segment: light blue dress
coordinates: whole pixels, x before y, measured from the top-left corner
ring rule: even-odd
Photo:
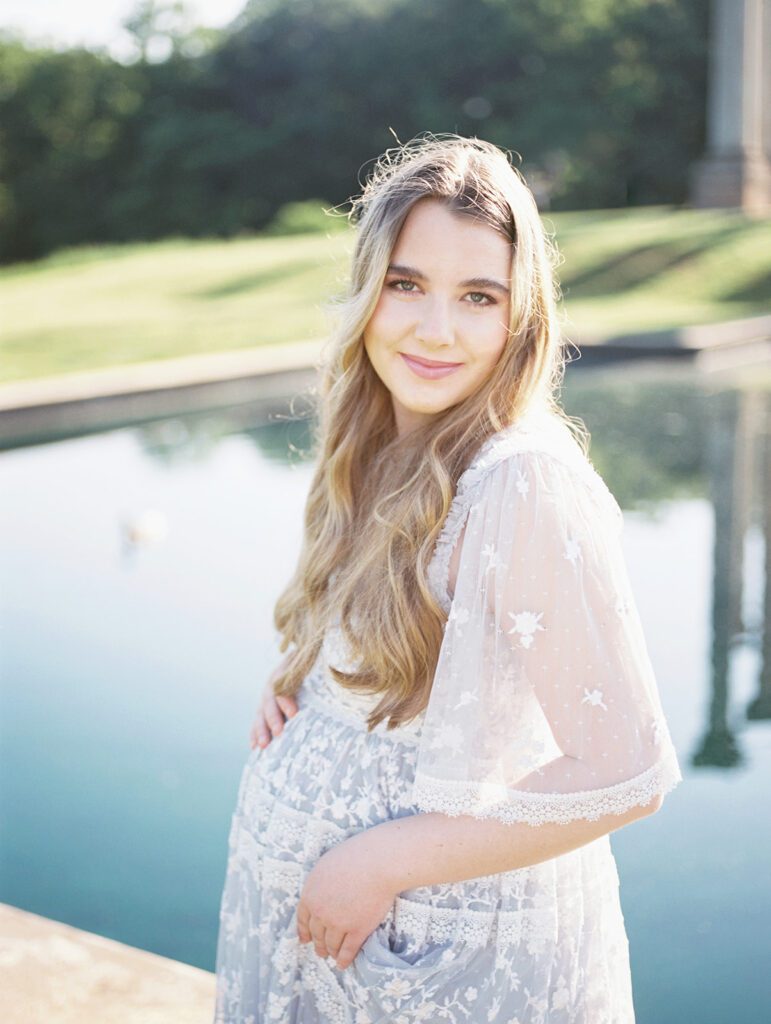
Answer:
[[[541,542],[533,531],[500,561],[493,557],[511,532],[506,516],[484,516],[481,486],[500,487],[501,508],[524,511],[532,505],[540,473],[551,474],[548,491],[565,495],[569,479],[557,453],[547,453],[539,464],[523,458],[511,473],[486,445],[462,479],[431,563],[432,587],[449,615],[444,648],[452,655],[439,660],[437,702],[398,730],[387,731],[385,721],[368,733],[365,720],[378,697],[351,693],[336,682],[327,667],[353,668],[338,622],[328,628],[320,654],[297,695],[298,712],[267,747],[250,753],[242,775],[231,831],[218,938],[216,1024],[634,1024],[628,943],[619,898],[619,879],[608,835],[537,865],[460,882],[418,887],[399,892],[386,919],[368,936],[351,965],[343,969],[297,937],[296,908],[307,876],[324,852],[359,832],[386,821],[432,809],[484,813],[475,779],[419,786],[421,738],[433,713],[437,732],[460,736],[455,760],[459,765],[493,735],[503,716],[503,748],[513,736],[513,754],[545,748],[537,731],[545,710],[554,733],[566,747],[578,743],[587,775],[598,779],[594,804],[582,779],[574,791],[561,795],[510,791],[495,813],[503,820],[566,820],[567,815],[589,817],[649,800],[678,782],[679,772],[651,680],[637,620],[630,616],[629,600],[618,600],[618,578],[589,575],[592,538],[577,531],[574,515],[558,551],[546,504],[539,507],[537,520],[547,523]],[[505,593],[511,563],[523,581],[550,578],[561,581],[554,598],[598,616],[598,627],[578,621],[575,638],[566,635],[573,619],[534,588],[525,607],[514,606],[506,649],[501,628],[492,629],[496,648],[471,634],[484,615],[469,608],[484,576]],[[469,521],[467,570],[460,569],[451,606],[447,588],[449,560],[464,523]],[[527,693],[542,693],[538,701],[514,703],[509,674],[513,658],[534,680]],[[507,704],[486,722],[475,698],[493,679]],[[462,730],[482,725],[476,745],[466,740]],[[463,664],[458,702],[452,688],[457,664]],[[498,462],[505,472],[497,484],[487,471]],[[587,590],[578,602],[570,588],[583,580]],[[480,519],[493,523],[500,536],[487,535]],[[453,751],[442,742],[432,748],[440,758]],[[574,645],[597,641],[591,655]],[[569,652],[549,662],[551,648]],[[442,695],[452,694],[452,704],[441,705]]]

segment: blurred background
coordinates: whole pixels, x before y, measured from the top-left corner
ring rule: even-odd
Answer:
[[[771,0],[214,0],[185,3],[5,1],[0,18],[0,901],[211,971],[229,823],[260,690],[279,657],[271,611],[298,555],[304,501],[313,467],[314,366],[330,324],[326,303],[343,288],[353,238],[343,213],[381,151],[424,131],[477,135],[512,151],[561,250],[562,311],[571,348],[562,403],[593,432],[590,456],[624,510],[624,547],[664,705],[686,778],[655,817],[614,834],[639,1024],[761,1024],[771,1011],[765,971],[771,953],[768,802],[771,795],[771,595]]]

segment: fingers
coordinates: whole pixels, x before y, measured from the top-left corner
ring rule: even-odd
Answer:
[[[310,941],[311,935],[309,927],[310,919],[310,912],[305,902],[301,899],[297,908],[297,917],[298,937],[300,942],[303,943]]]
[[[325,958],[329,955],[327,950],[325,938],[326,928],[318,919],[312,917],[310,921],[309,927],[314,945],[315,952],[320,957]]]
[[[339,969],[344,969],[351,965],[362,945],[362,941],[355,933],[349,932],[345,936],[343,941],[336,955],[336,962]]]
[[[317,918],[313,918],[305,901],[301,898],[297,908],[297,922],[298,938],[301,943],[313,941],[316,954],[324,958],[333,956],[339,969],[344,969],[352,963],[362,944],[363,938],[355,933],[325,927]]]
[[[290,696],[285,696],[276,696],[275,700],[286,718],[290,718],[297,714],[298,710],[298,706],[295,699]]]
[[[352,933],[347,933],[340,930],[326,927],[316,919],[311,917],[308,928],[314,944],[314,949],[317,955],[323,958],[333,958],[340,969],[350,966],[361,945],[361,941]]]
[[[337,959],[339,951],[346,936],[345,932],[336,928],[327,927],[325,933],[324,940],[328,956]]]
[[[271,692],[267,692],[264,697],[261,709],[258,711],[250,732],[250,745],[253,750],[258,744],[261,748],[267,746],[271,739],[279,735],[283,730],[285,719],[293,717],[298,713],[297,701],[293,697],[274,696]]]
[[[259,710],[256,715],[250,733],[250,744],[253,750],[258,745],[262,747],[266,746],[270,741],[270,734],[268,724],[265,716],[263,710]]]

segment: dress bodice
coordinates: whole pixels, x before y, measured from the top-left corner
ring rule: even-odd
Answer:
[[[381,699],[379,695],[355,692],[341,685],[328,669],[332,666],[346,672],[354,671],[356,664],[337,618],[326,630],[322,647],[314,665],[303,683],[303,695],[312,702],[322,706],[323,710],[365,729],[368,716]],[[379,722],[372,731],[379,735],[401,740],[418,742],[424,715],[424,711],[411,721],[393,730],[387,730],[387,718]]]

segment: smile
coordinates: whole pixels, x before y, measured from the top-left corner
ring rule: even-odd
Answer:
[[[407,365],[416,375],[426,379],[437,379],[447,376],[461,367],[463,363],[445,363],[422,360],[399,353],[402,357]]]

